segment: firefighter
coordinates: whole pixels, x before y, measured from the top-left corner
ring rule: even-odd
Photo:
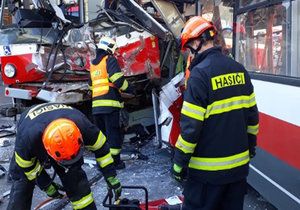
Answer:
[[[91,79],[89,84],[92,91],[92,112],[95,123],[101,131],[102,130],[107,137],[110,145],[110,150],[115,161],[116,169],[121,169],[125,168],[125,163],[120,159],[120,155],[123,142],[123,138],[119,122],[120,122],[120,111],[124,106],[120,93],[121,91],[129,93],[133,92],[127,81],[124,77],[117,60],[114,56],[114,53],[117,48],[116,42],[111,38],[106,36],[102,36],[97,46],[96,58],[91,62],[90,73]]]
[[[81,167],[83,163],[83,147],[93,152],[108,185],[108,187],[114,191],[116,200],[121,194],[121,185],[118,179],[117,179],[112,157],[104,134],[94,125],[79,111],[67,105],[56,103],[46,103],[31,107],[21,115],[17,128],[17,133],[14,154],[10,166],[10,175],[13,181],[8,208],[8,210],[15,210],[20,209],[24,210],[31,209],[31,205],[34,188],[36,184],[51,197],[56,198],[61,198],[60,188],[47,173],[44,169],[52,166],[60,178],[63,188],[71,202],[74,209],[83,209],[92,210],[96,209],[93,197],[86,174]]]
[[[191,65],[191,74],[187,84],[187,89],[184,94],[184,99],[180,121],[181,131],[175,149],[172,171],[175,179],[183,182],[186,169],[187,175],[183,193],[184,197],[183,210],[208,210],[219,209],[242,210],[244,197],[247,189],[246,178],[248,174],[250,158],[255,156],[256,137],[258,130],[258,114],[253,87],[249,75],[243,66],[239,63],[221,53],[221,48],[214,46],[213,40],[216,34],[216,30],[212,23],[199,16],[190,19],[186,24],[181,34],[182,48],[189,48],[194,55]]]

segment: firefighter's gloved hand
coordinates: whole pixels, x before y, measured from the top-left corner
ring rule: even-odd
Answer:
[[[174,179],[179,182],[183,182],[185,179],[186,174],[183,168],[183,167],[180,166],[174,163],[172,168],[171,171]]]
[[[60,193],[59,190],[61,187],[57,184],[53,182],[54,183],[52,183],[47,187],[45,191],[49,197],[56,198],[62,198],[63,196],[64,195]]]
[[[120,181],[115,177],[108,177],[106,180],[109,190],[112,190],[113,191],[115,200],[118,200],[120,198],[122,190],[122,187]]]

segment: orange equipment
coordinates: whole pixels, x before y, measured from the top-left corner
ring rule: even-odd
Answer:
[[[209,30],[209,33],[212,38],[216,33],[216,29],[212,22],[209,21],[205,19],[200,16],[195,16],[188,20],[181,34],[181,49],[184,50],[186,49],[186,44],[193,39],[197,38],[204,34],[205,31]]]
[[[82,142],[82,136],[80,131],[76,124],[72,121],[68,119],[63,118],[59,118],[51,122],[47,127],[44,132],[43,137],[43,143],[46,150],[49,155],[55,160],[64,165],[69,165],[75,162],[81,158],[82,152],[81,148]]]
[[[185,88],[187,88],[187,82],[190,76],[190,65],[192,61],[192,57],[190,53],[187,58],[187,62],[185,70]]]

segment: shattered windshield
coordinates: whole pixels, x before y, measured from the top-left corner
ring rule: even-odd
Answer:
[[[52,44],[58,36],[61,23],[72,22],[79,22],[79,10],[77,2],[73,0],[63,1],[58,5],[54,0],[35,0],[31,1],[27,0],[21,1],[13,1],[7,0],[2,3],[1,12],[1,22],[0,41],[0,45],[16,44],[23,43],[29,43]]]

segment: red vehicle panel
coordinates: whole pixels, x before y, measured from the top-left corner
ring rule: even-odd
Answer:
[[[44,74],[35,70],[35,66],[32,62],[32,54],[27,54],[23,55],[7,56],[1,57],[2,68],[2,72],[6,64],[13,64],[16,68],[16,76],[12,78],[9,78],[4,75],[6,74],[2,74],[2,77],[3,81],[6,85],[10,85],[15,84],[27,82],[38,81],[42,80]]]
[[[147,73],[149,73],[149,77],[152,78],[160,77],[160,54],[158,42],[158,37],[151,36],[144,39],[131,43],[121,46],[117,54],[117,57],[125,76],[132,76]]]

